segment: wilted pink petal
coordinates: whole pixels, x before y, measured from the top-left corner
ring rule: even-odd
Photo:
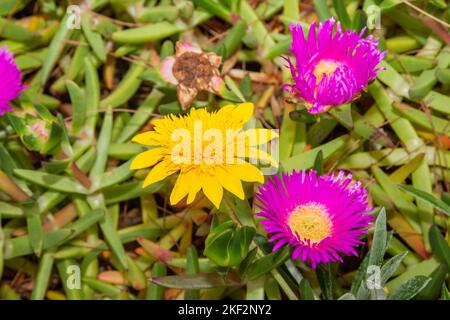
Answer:
[[[165,80],[170,83],[176,85],[179,83],[173,74],[173,68],[176,58],[172,56],[168,57],[163,60],[160,66],[160,72],[164,79]]]
[[[188,42],[177,42],[176,45],[176,56],[178,57],[187,52],[190,52],[200,54],[202,53],[202,51],[199,47],[195,46]]]
[[[213,67],[219,67],[222,61],[222,58],[213,52],[210,52],[206,54],[208,58],[209,61]]]
[[[195,88],[191,88],[186,86],[182,84],[179,84],[177,88],[177,92],[178,98],[180,104],[184,111],[189,105],[190,105],[197,95],[199,91]]]
[[[177,89],[178,99],[183,109],[187,109],[200,91],[207,91],[218,94],[224,85],[218,69],[221,63],[221,57],[212,52],[205,53],[199,48],[187,42],[177,42],[176,47],[176,52],[175,56],[164,59],[160,66],[160,72],[165,80],[170,83],[177,85]]]
[[[224,87],[224,83],[221,77],[219,76],[213,76],[209,84],[208,91],[215,93],[219,93],[222,88]]]

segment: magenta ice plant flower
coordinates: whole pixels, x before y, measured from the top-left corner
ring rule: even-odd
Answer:
[[[2,115],[7,111],[11,111],[13,108],[8,104],[13,100],[20,96],[21,91],[25,89],[25,86],[22,85],[21,73],[16,64],[13,57],[12,53],[8,51],[6,46],[2,46],[4,47],[0,47],[0,115]]]
[[[175,55],[165,58],[160,65],[160,72],[163,78],[168,82],[177,86],[177,95],[181,106],[184,110],[190,105],[200,91],[208,91],[217,94],[224,85],[218,69],[221,63],[221,57],[212,52],[204,52],[199,48],[187,42],[177,42]]]
[[[260,187],[256,196],[260,210],[257,214],[263,218],[261,223],[270,235],[269,241],[274,243],[273,252],[287,244],[293,248],[292,258],[296,259],[300,257],[303,262],[309,261],[313,269],[320,263],[343,261],[342,255],[357,255],[355,248],[362,243],[361,236],[366,233],[373,216],[368,213],[371,209],[367,202],[367,191],[361,186],[361,182],[353,182],[351,174],[346,175],[342,170],[336,175],[318,176],[314,170],[283,174],[281,178],[276,176]]]
[[[376,66],[382,61],[386,53],[378,49],[378,39],[371,35],[363,39],[364,29],[359,34],[352,30],[342,31],[340,23],[331,18],[319,25],[317,30],[315,22],[311,25],[307,39],[305,39],[301,24],[291,25],[292,40],[290,51],[295,58],[295,63],[289,57],[285,57],[291,70],[293,83],[284,85],[283,89],[293,94],[300,103],[304,104],[308,111],[313,114],[325,112],[335,106],[347,103],[357,98],[362,90],[366,89],[368,83],[376,78],[377,74],[381,69]]]

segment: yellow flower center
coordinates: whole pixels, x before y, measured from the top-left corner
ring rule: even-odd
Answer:
[[[337,69],[340,67],[340,63],[332,60],[321,60],[316,65],[314,69],[313,73],[316,78],[316,83],[320,83],[320,82],[326,73],[328,80],[330,77],[335,71]]]
[[[294,234],[298,234],[301,239],[309,240],[311,245],[320,242],[331,234],[332,224],[325,206],[315,203],[310,203],[308,204],[299,206],[291,212],[288,222],[290,228]]]

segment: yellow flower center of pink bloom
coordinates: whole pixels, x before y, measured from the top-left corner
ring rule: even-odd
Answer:
[[[288,220],[288,224],[292,232],[297,235],[303,240],[309,240],[311,245],[319,242],[331,235],[332,223],[329,217],[329,215],[326,209],[323,205],[315,203],[310,203],[308,204],[299,206],[292,211]]]
[[[332,60],[320,60],[316,65],[314,69],[313,73],[316,78],[316,82],[318,85],[322,79],[324,75],[327,75],[328,80],[332,74],[341,66],[340,63]]]

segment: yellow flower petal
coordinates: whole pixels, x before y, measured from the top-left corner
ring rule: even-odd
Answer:
[[[180,173],[170,196],[170,203],[173,205],[177,204],[177,203],[185,197],[189,192],[191,184],[191,181],[194,176],[194,174],[190,171],[185,173]]]
[[[216,208],[219,208],[223,195],[223,189],[219,182],[213,177],[211,176],[207,176],[204,180],[202,187],[202,189],[206,197],[213,203]]]
[[[222,119],[225,117],[229,117],[231,113],[232,113],[235,108],[235,105],[229,104],[231,105],[226,105],[224,106],[216,113],[216,117],[220,119]]]
[[[135,170],[153,166],[154,165],[159,161],[160,161],[163,155],[162,156],[163,149],[161,148],[154,148],[139,154],[134,158],[130,166],[130,170]]]
[[[270,154],[262,150],[255,148],[250,147],[246,150],[247,152],[247,157],[251,159],[257,159],[267,163],[271,165],[276,168],[278,168],[278,163],[274,160]]]
[[[159,135],[157,132],[153,131],[149,131],[137,135],[134,137],[133,137],[132,141],[137,143],[149,146],[158,146],[159,144]]]
[[[151,123],[154,127],[155,128],[159,126],[163,126],[169,122],[170,122],[170,117],[167,115],[162,118],[157,118],[151,121]],[[150,132],[152,132],[151,130]]]
[[[202,176],[196,176],[196,178],[192,179],[187,200],[187,204],[188,204],[192,203],[195,199],[197,194],[200,190],[202,186],[203,178]],[[195,175],[195,171],[193,174]]]
[[[150,172],[145,179],[142,187],[144,188],[152,184],[162,180],[168,176],[176,172],[176,170],[170,168],[170,164],[164,161],[162,161],[152,168]]]
[[[255,146],[259,145],[264,144],[276,138],[278,138],[278,134],[275,131],[266,129],[258,128],[254,128],[256,129],[250,129],[240,133],[239,135],[240,135],[244,136],[246,140],[246,144],[250,146]]]
[[[241,181],[240,182],[239,176],[235,174],[230,170],[228,170],[223,168],[219,168],[216,170],[216,174],[215,176],[220,184],[226,189],[235,195],[240,199],[244,199],[245,196]]]
[[[229,166],[229,170],[230,170],[243,181],[250,182],[256,182],[263,183],[264,181],[264,177],[262,173],[257,167],[246,162],[242,164],[238,164],[231,166]]]
[[[198,109],[192,108],[189,115],[192,120],[198,120],[203,121],[210,117],[210,113],[205,110],[205,108],[200,108]]]
[[[237,106],[233,111],[231,117],[239,122],[243,125],[244,124],[248,121],[253,114],[254,108],[253,103],[242,103]]]

